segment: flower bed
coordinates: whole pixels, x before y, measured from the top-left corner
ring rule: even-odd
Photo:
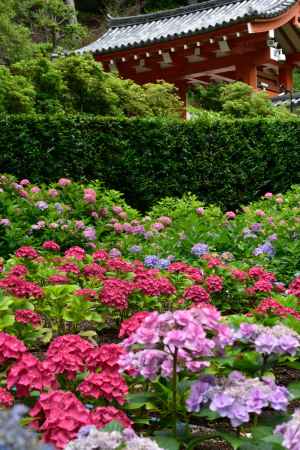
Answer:
[[[216,439],[228,442],[234,449],[299,450],[300,423],[296,400],[300,399],[300,384],[291,380],[290,373],[300,375],[300,277],[297,272],[300,190],[296,188],[285,196],[266,194],[263,199],[240,212],[230,211],[224,214],[216,207],[205,207],[192,197],[181,200],[165,200],[144,217],[124,204],[118,193],[107,192],[98,184],[83,186],[62,178],[56,185],[38,188],[26,180],[18,182],[9,177],[2,177],[1,230],[3,259],[0,264],[0,405],[0,447],[9,448],[11,435],[2,434],[2,421],[16,427],[21,413],[4,412],[14,406],[26,415],[20,421],[28,427],[23,431],[34,448],[43,448],[37,437],[56,449],[83,450],[95,447],[102,449],[157,450],[201,449],[202,444]],[[286,377],[279,376],[283,369]]]

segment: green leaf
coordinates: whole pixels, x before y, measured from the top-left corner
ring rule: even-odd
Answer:
[[[166,436],[155,436],[155,440],[158,444],[159,446],[165,450],[179,450],[180,448],[180,444],[175,438]]]
[[[297,400],[300,399],[300,382],[293,382],[288,385],[288,389],[293,398],[293,400]]]
[[[240,449],[243,443],[245,443],[245,438],[242,438],[235,435],[231,433],[219,432],[221,433],[217,433],[232,446],[234,450]]]
[[[120,433],[123,429],[122,425],[118,422],[116,421],[112,421],[101,430],[109,432],[115,431],[119,431]]]

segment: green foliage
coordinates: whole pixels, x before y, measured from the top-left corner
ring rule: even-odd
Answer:
[[[54,117],[36,116],[13,116],[0,118],[0,165],[2,170],[20,177],[30,174],[31,181],[55,181],[61,176],[70,176],[75,180],[86,179],[101,179],[109,186],[124,193],[131,205],[145,210],[161,198],[168,196],[180,196],[184,193],[191,192],[207,203],[215,203],[232,209],[248,203],[267,191],[284,192],[292,185],[300,182],[299,139],[300,121],[296,118],[281,120],[258,118],[247,120],[208,120],[184,122],[155,119],[116,119],[91,116],[58,116]]]
[[[147,13],[151,12],[158,11],[175,8],[188,5],[189,4],[188,0],[145,0],[143,10],[143,12]]]
[[[10,72],[5,70],[6,77],[10,81],[2,86],[3,95],[9,97],[18,96],[21,90],[23,103],[30,104],[30,108],[20,107],[17,103],[14,109],[14,103],[2,104],[2,112],[13,113],[33,112],[50,114],[65,112],[71,113],[80,112],[105,115],[125,116],[161,116],[173,118],[179,117],[182,106],[173,85],[166,83],[139,85],[130,80],[124,80],[118,77],[117,74],[104,72],[101,65],[95,61],[91,55],[72,55],[51,61],[46,57],[41,57],[19,62],[13,65]]]
[[[195,88],[191,95],[192,104],[201,108],[200,111],[204,109],[209,111],[216,112],[234,118],[268,117],[268,116],[279,117],[286,117],[291,114],[284,108],[274,107],[268,96],[265,92],[256,92],[247,84],[240,82],[230,84],[220,83],[212,84],[206,87],[200,86]],[[195,113],[198,116],[197,110]]]
[[[14,76],[10,73],[8,69],[3,66],[0,66],[0,112],[15,113],[30,113],[34,112],[35,92],[33,87],[28,80],[22,76]]]

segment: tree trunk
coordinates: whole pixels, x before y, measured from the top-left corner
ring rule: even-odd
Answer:
[[[77,17],[75,4],[75,0],[64,0],[66,5],[73,9],[73,14],[71,20],[70,18],[70,23],[73,24],[77,24]]]

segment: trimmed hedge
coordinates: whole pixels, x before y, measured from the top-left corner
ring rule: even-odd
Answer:
[[[196,121],[187,122],[138,119],[116,119],[91,116],[17,116],[0,117],[0,172],[10,173],[22,178],[27,177],[35,182],[54,181],[63,176],[68,176],[75,180],[101,179],[108,187],[120,190],[130,204],[144,211],[156,201],[165,196],[179,196],[188,191],[196,194],[205,201],[219,204],[227,208],[234,208],[253,200],[266,191],[285,192],[292,184],[300,183],[300,120],[294,118],[282,121],[271,119]]]

